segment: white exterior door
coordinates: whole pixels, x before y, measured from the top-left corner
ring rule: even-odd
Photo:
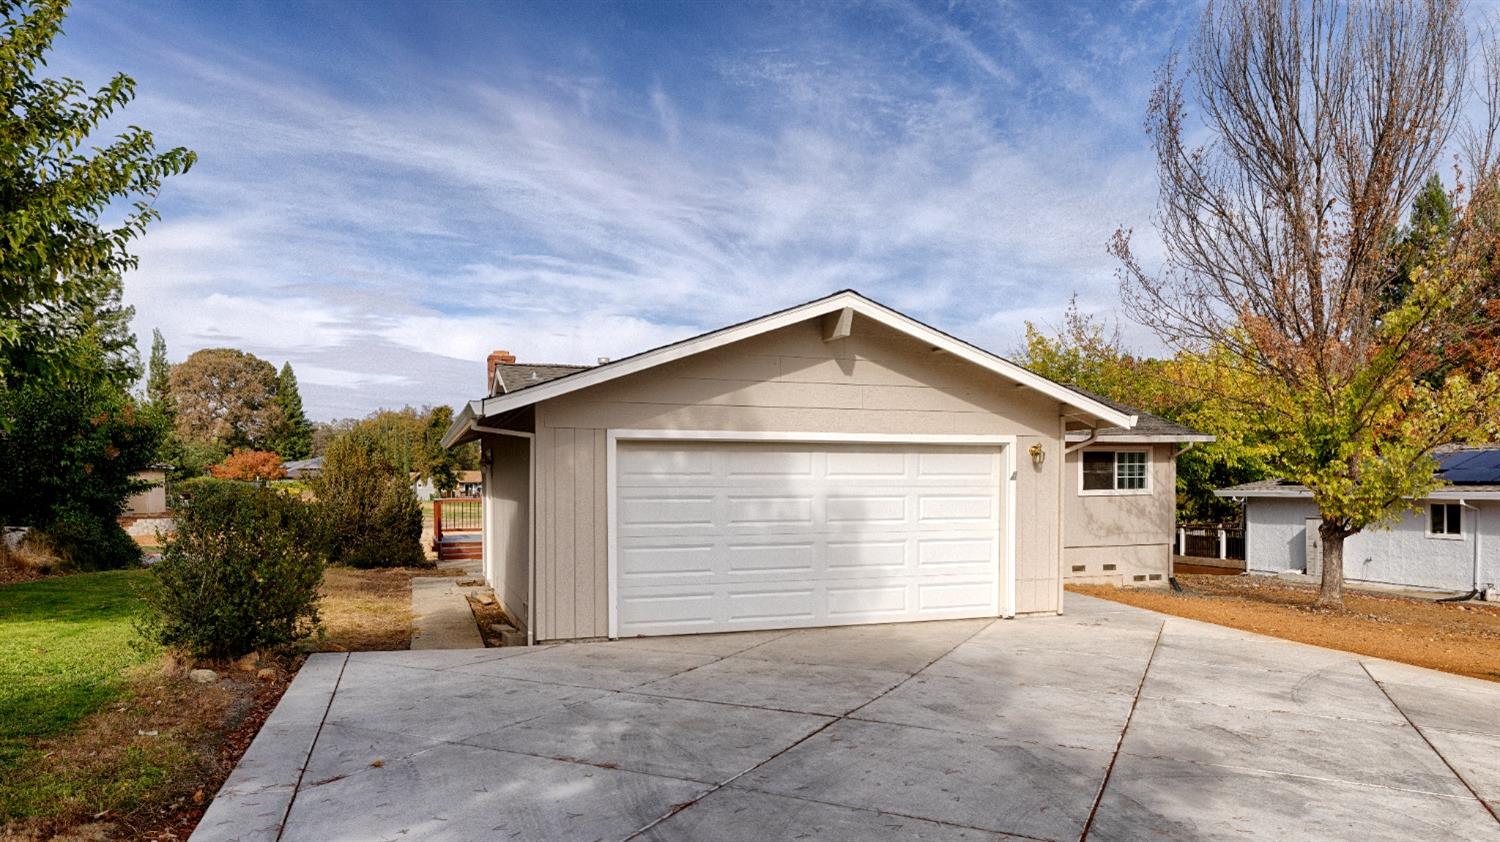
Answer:
[[[1000,447],[906,445],[620,441],[616,457],[614,577],[618,635],[629,636],[999,616],[1000,610],[1002,526],[1000,482],[1002,463]]]

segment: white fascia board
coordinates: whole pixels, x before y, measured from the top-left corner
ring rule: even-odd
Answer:
[[[1094,445],[1176,443],[1191,442],[1204,443],[1216,441],[1216,436],[1204,434],[1143,434],[1137,435],[1128,433],[1119,435],[1101,435],[1089,444]],[[1067,436],[1068,443],[1088,441],[1087,431],[1070,431]]]
[[[482,401],[470,401],[457,413],[440,441],[441,447],[448,448],[454,446],[462,435],[467,432],[476,419],[476,414],[482,406]]]
[[[504,395],[493,396],[477,402],[476,415],[481,418],[540,402],[808,320],[815,317],[849,308],[858,314],[919,338],[957,357],[971,362],[1075,408],[1082,410],[1111,425],[1128,428],[1135,425],[1136,416],[1123,413],[1077,392],[851,292],[842,292],[832,296],[707,334]]]
[[[1217,489],[1212,492],[1216,497],[1241,499],[1256,498],[1287,498],[1310,499],[1312,495],[1305,489],[1274,489],[1242,490],[1232,489]]]

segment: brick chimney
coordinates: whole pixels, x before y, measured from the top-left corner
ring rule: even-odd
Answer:
[[[496,372],[499,365],[516,364],[516,357],[507,350],[495,350],[487,356],[487,394],[494,394],[497,390]]]

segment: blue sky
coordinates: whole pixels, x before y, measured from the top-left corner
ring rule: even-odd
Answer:
[[[459,402],[479,395],[486,352],[506,347],[524,361],[573,362],[620,356],[849,286],[959,336],[1004,353],[1019,345],[1024,320],[1055,323],[1075,291],[1084,310],[1113,312],[1119,299],[1105,240],[1118,224],[1136,228],[1149,257],[1155,173],[1141,123],[1154,71],[1197,19],[1197,3],[776,3],[105,3],[81,3],[71,15],[50,69],[98,86],[115,70],[135,76],[141,94],[124,117],[200,154],[193,171],[168,183],[157,205],[164,217],[139,244],[140,266],[125,282],[143,346],[159,326],[176,361],[197,348],[228,344],[295,367],[313,418],[360,416],[382,406]],[[1125,324],[1126,339],[1149,350],[1151,337]]]

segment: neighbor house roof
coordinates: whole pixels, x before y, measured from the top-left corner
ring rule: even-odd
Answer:
[[[1157,415],[1139,410],[1090,391],[1074,386],[1076,390],[1120,411],[1136,415],[1136,424],[1132,427],[1109,426],[1092,431],[1095,439],[1102,442],[1123,443],[1180,442],[1212,442],[1215,437]],[[1089,440],[1091,430],[1074,430],[1068,432],[1069,443]]]
[[[1459,445],[1446,448],[1435,454],[1439,467],[1438,475],[1445,483],[1422,499],[1500,499],[1500,443],[1479,445]],[[1224,498],[1277,498],[1310,499],[1312,495],[1310,490],[1301,484],[1272,479],[1246,483],[1216,490],[1215,495]]]
[[[1031,388],[1104,423],[1131,429],[1136,424],[1136,417],[1067,386],[1048,379],[1017,364],[904,315],[849,289],[832,295],[597,366],[584,367],[517,390],[468,402],[459,412],[442,440],[445,447],[457,443],[479,420],[546,400],[824,315],[839,313],[838,325],[846,332],[854,314],[870,319],[930,343],[933,347]]]

